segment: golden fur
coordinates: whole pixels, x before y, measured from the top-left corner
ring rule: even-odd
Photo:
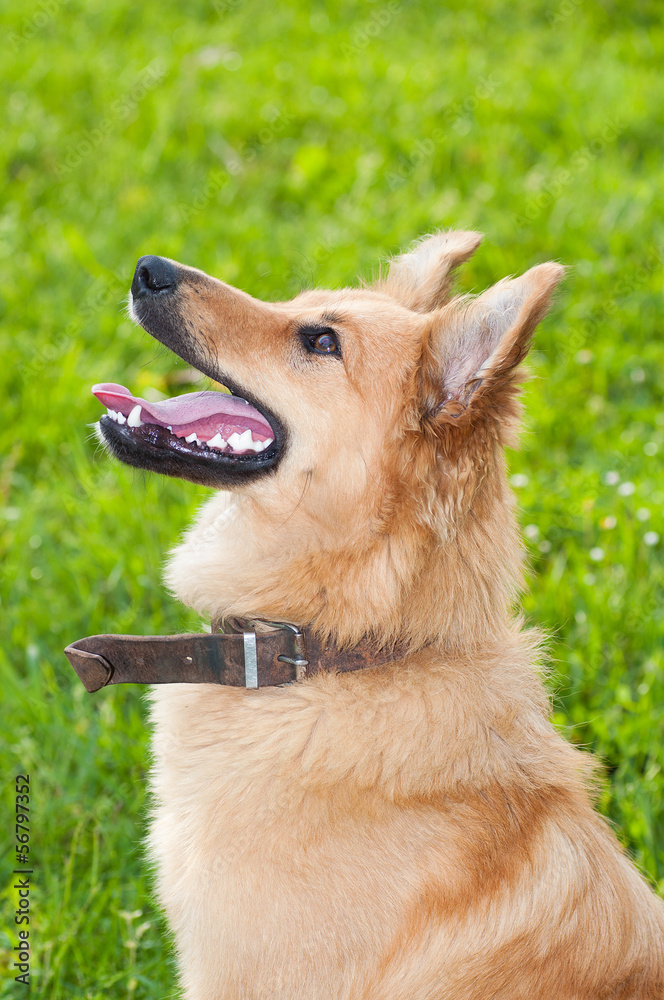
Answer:
[[[278,415],[289,431],[289,447],[277,470],[231,493],[213,495],[171,559],[166,577],[176,595],[203,614],[293,621],[347,645],[369,635],[382,644],[399,643],[400,658],[388,666],[255,691],[208,686],[168,685],[152,693],[155,734],[152,784],[157,804],[149,845],[158,869],[159,895],[175,935],[185,998],[194,1000],[625,1000],[664,998],[664,907],[623,854],[608,824],[592,809],[592,760],[567,744],[548,722],[549,706],[538,671],[538,636],[523,627],[510,608],[521,583],[522,552],[502,455],[518,424],[518,366],[563,269],[557,264],[543,264],[474,298],[450,298],[451,272],[478,247],[477,233],[441,233],[427,239],[393,262],[387,277],[369,289],[305,292],[289,303],[265,304],[206,276],[181,288],[180,314],[214,363]],[[292,324],[322,320],[341,333],[343,359],[300,355]]]

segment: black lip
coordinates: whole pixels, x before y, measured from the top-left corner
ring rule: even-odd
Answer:
[[[234,455],[189,444],[158,425],[146,423],[137,428],[121,425],[105,414],[99,421],[100,430],[115,457],[129,465],[203,485],[219,488],[239,486],[275,470],[286,450],[287,432],[281,420],[250,393],[245,392],[232,378],[212,364],[197,341],[191,323],[179,315],[176,296],[163,292],[156,296],[134,300],[134,315],[144,329],[183,360],[213,380],[226,386],[232,394],[246,400],[267,419],[276,438],[269,448],[258,454]]]

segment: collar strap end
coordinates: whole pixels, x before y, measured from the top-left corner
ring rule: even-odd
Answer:
[[[71,665],[88,692],[92,693],[104,687],[110,682],[113,675],[113,667],[101,654],[90,652],[77,648],[77,642],[66,647],[64,651]]]

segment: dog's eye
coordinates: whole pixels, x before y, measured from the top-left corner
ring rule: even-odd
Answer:
[[[336,337],[330,333],[322,333],[313,340],[312,345],[313,348],[321,353],[331,353],[339,348],[336,339]]]
[[[306,345],[313,353],[331,355],[340,355],[340,349],[338,339],[335,333],[331,328],[320,330],[309,330],[305,332]]]

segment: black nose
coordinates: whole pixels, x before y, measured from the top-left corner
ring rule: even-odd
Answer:
[[[163,292],[174,287],[177,282],[177,269],[171,261],[161,257],[149,255],[141,257],[138,261],[131,287],[131,293],[134,298]]]

